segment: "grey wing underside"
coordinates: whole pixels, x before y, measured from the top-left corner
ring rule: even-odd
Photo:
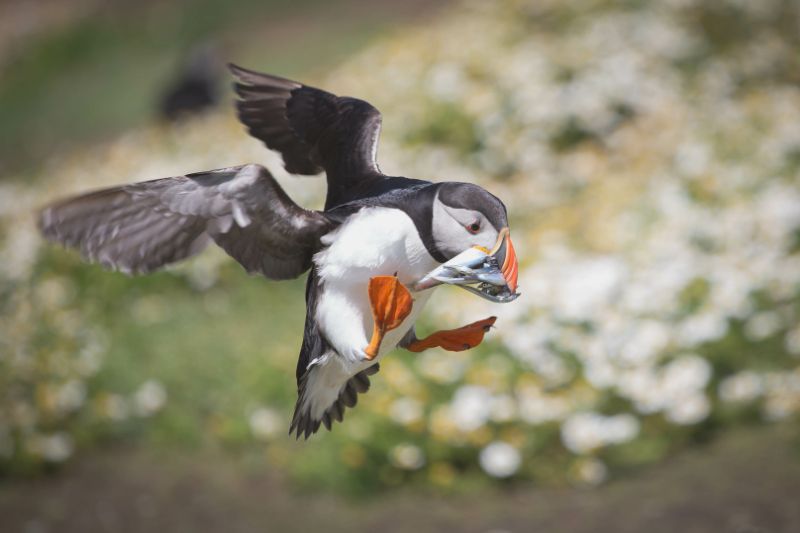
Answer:
[[[328,183],[327,209],[348,199],[348,192],[385,178],[377,165],[377,148],[382,120],[380,112],[367,102],[354,98],[337,96],[328,92],[282,78],[245,69],[231,64],[230,69],[237,79],[234,87],[240,99],[236,103],[239,119],[247,128],[249,133],[260,140],[268,147],[281,153],[288,173],[312,175],[326,171]]]
[[[212,241],[221,247],[250,273],[259,273],[271,279],[295,278],[310,268],[312,255],[321,247],[320,237],[332,228],[332,222],[322,213],[301,208],[292,201],[264,167],[253,164],[154,180],[97,191],[56,203],[42,210],[39,220],[40,230],[48,239],[79,250],[86,259],[131,274],[146,273],[196,254]]]

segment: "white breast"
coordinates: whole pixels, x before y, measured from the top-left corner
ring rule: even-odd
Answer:
[[[368,295],[369,280],[372,276],[397,274],[400,281],[409,287],[438,265],[424,246],[411,219],[402,210],[380,207],[364,208],[348,219],[345,223],[322,239],[325,249],[314,256],[314,263],[322,283],[318,297],[315,318],[324,336],[333,348],[310,363],[299,411],[307,413],[314,420],[320,420],[352,376],[372,365],[386,353],[392,350],[413,325],[433,290],[411,293],[414,301],[411,313],[398,328],[386,333],[376,360],[366,360],[363,350],[369,342],[374,325]]]
[[[322,331],[335,350],[345,359],[353,363],[353,374],[373,363],[363,359],[363,351],[371,337],[373,322],[368,295],[368,286],[371,276],[397,274],[400,281],[409,287],[438,265],[426,249],[413,222],[405,212],[395,208],[372,207],[363,209],[349,219],[335,231],[325,236],[322,242],[328,247],[314,256],[314,261],[323,284],[322,293],[318,301],[316,317]],[[411,313],[399,328],[386,334],[378,357],[393,349],[412,326],[430,295],[431,290],[412,293],[414,304]]]

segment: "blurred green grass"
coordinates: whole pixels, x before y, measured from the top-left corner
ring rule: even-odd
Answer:
[[[231,412],[245,414],[256,402],[289,406],[295,394],[293,375],[305,313],[303,280],[271,284],[258,277],[250,277],[237,265],[229,263],[220,269],[218,281],[210,289],[199,291],[185,277],[163,272],[140,278],[132,278],[83,264],[70,252],[52,249],[42,264],[44,273],[53,269],[66,274],[75,283],[74,307],[90,322],[99,326],[111,340],[102,367],[93,384],[97,389],[131,393],[143,382],[156,376],[170,392],[169,409],[150,423],[145,438],[154,443],[196,447],[218,442],[234,444],[251,438],[244,416],[230,419]]]

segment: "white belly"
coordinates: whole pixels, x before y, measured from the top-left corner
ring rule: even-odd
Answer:
[[[363,358],[363,350],[369,342],[373,328],[373,320],[368,295],[369,278],[379,275],[397,275],[400,282],[409,287],[438,265],[425,248],[413,222],[402,210],[392,208],[374,207],[361,210],[335,231],[322,239],[327,248],[315,255],[314,259],[323,287],[317,303],[316,319],[323,333],[336,352],[352,367],[352,375],[375,362]],[[413,325],[431,294],[431,289],[420,292],[411,291],[414,302],[411,313],[398,328],[387,333],[382,343],[377,359],[394,348]]]
[[[322,241],[327,247],[313,257],[322,286],[317,298],[315,318],[322,333],[332,348],[310,363],[299,411],[307,414],[314,420],[319,420],[335,401],[350,378],[374,364],[395,347],[416,321],[432,291],[412,292],[413,303],[411,312],[398,328],[386,333],[376,359],[367,360],[364,351],[370,340],[373,328],[373,320],[368,294],[369,279],[378,275],[396,275],[408,288],[438,265],[425,248],[411,219],[399,209],[375,207],[364,209],[354,215],[335,231],[323,237]]]

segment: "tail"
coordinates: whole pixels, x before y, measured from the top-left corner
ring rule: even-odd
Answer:
[[[344,375],[341,385],[332,387],[328,384],[337,380],[330,374],[335,371],[336,363],[330,359],[336,356],[331,352],[308,367],[298,385],[298,398],[289,431],[290,435],[295,433],[297,440],[302,436],[306,439],[318,431],[322,424],[329,432],[334,421],[343,422],[346,407],[353,408],[357,403],[359,393],[366,393],[370,387],[369,376],[376,374],[380,368],[378,362],[347,379]]]

